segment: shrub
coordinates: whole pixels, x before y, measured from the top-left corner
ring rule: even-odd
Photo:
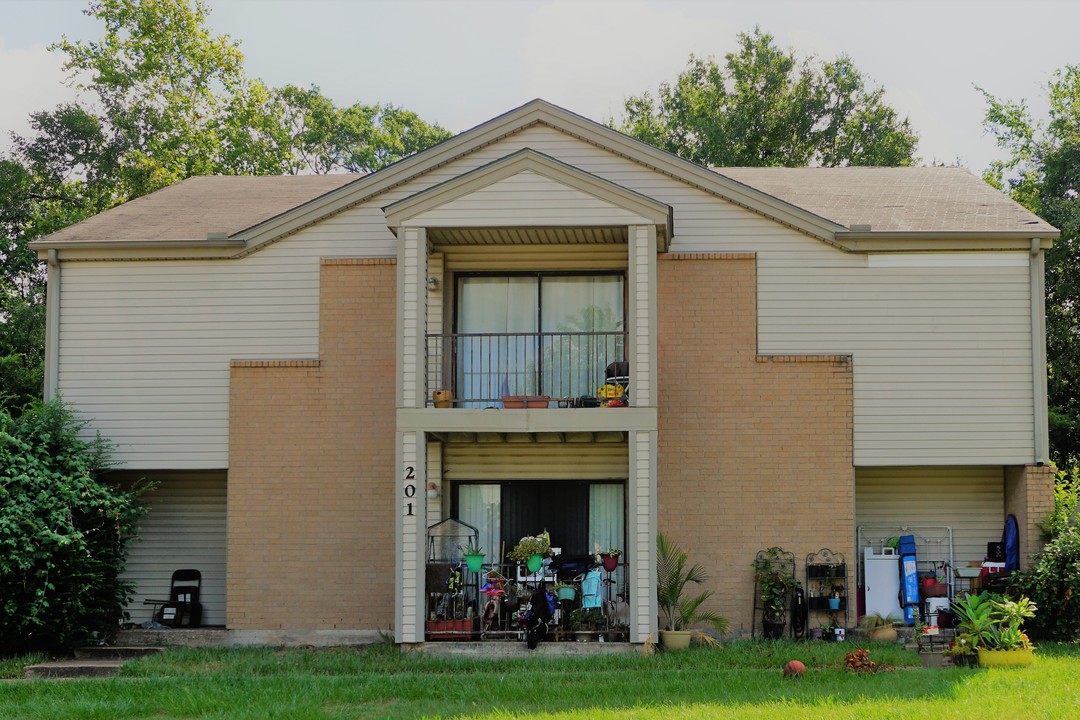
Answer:
[[[1041,640],[1071,641],[1080,639],[1080,531],[1075,527],[1069,527],[1048,543],[1035,557],[1030,568],[1026,571],[1014,573],[1010,585],[1010,595],[1027,595],[1040,609],[1039,614],[1024,625],[1031,636]]]
[[[1064,470],[1058,471],[1055,481],[1054,492],[1054,508],[1048,517],[1038,525],[1046,540],[1052,540],[1056,538],[1075,524],[1080,497],[1080,467],[1073,467],[1071,473]]]
[[[108,633],[116,628],[131,592],[130,585],[119,578],[124,566],[127,545],[144,511],[136,502],[143,489],[121,490],[99,481],[100,474],[109,467],[109,444],[100,438],[89,442],[78,437],[84,425],[59,401],[29,405],[18,418],[0,410],[0,568],[0,654],[70,647],[86,639],[91,632]]]

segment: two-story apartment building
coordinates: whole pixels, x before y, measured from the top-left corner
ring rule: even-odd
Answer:
[[[49,266],[47,393],[64,397],[116,444],[120,483],[146,476],[159,482],[128,569],[138,588],[132,617],[148,618],[140,599],[160,595],[177,567],[202,569],[204,618],[250,640],[350,640],[390,628],[402,644],[425,640],[427,528],[450,516],[476,526],[490,559],[503,556],[520,536],[547,530],[566,555],[621,547],[632,643],[656,629],[654,538],[662,530],[680,541],[711,574],[716,608],[746,631],[752,620],[752,560],[759,549],[780,545],[801,557],[824,546],[853,558],[895,528],[941,528],[953,563],[980,560],[1009,512],[1020,518],[1024,554],[1037,548],[1036,527],[1053,499],[1047,452],[1042,257],[1058,231],[959,168],[703,169],[542,101],[533,101],[369,177],[193,178],[58,232],[34,244]],[[606,384],[626,389],[619,402],[596,406]]]

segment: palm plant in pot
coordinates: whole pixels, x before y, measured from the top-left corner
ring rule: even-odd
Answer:
[[[877,612],[871,612],[863,616],[859,623],[867,638],[872,641],[889,642],[895,642],[899,636],[893,624],[899,622],[899,618],[891,614],[884,616]]]
[[[758,586],[760,603],[763,611],[762,616],[763,636],[768,639],[778,639],[782,637],[786,621],[785,609],[790,592],[798,585],[791,569],[794,562],[793,555],[776,546],[758,553],[753,563],[755,582]]]
[[[703,609],[703,605],[714,593],[710,590],[705,590],[691,597],[686,594],[688,586],[703,584],[707,577],[702,567],[698,564],[688,565],[690,555],[677,544],[662,534],[657,534],[657,603],[665,618],[664,628],[659,632],[661,645],[668,649],[687,648],[694,637],[704,642],[715,643],[714,639],[702,631],[687,629],[694,625],[706,623],[721,635],[727,632],[729,625],[728,619],[717,612]]]

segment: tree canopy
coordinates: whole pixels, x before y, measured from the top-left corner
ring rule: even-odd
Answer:
[[[284,174],[375,171],[449,137],[449,132],[405,109],[387,104],[355,104],[340,108],[316,86],[272,88],[246,76],[238,42],[207,27],[209,6],[201,0],[91,0],[84,13],[103,22],[103,38],[92,41],[63,39],[51,47],[66,54],[65,68],[72,73],[70,82],[80,90],[79,101],[32,113],[30,134],[14,137],[10,154],[0,158],[0,322],[6,326],[0,342],[0,406],[14,410],[40,395],[43,382],[45,272],[26,244],[77,221],[190,176],[205,174]]]
[[[1014,199],[1061,230],[1061,236],[1046,256],[1046,306],[1049,420],[1052,459],[1061,467],[1072,467],[1080,462],[1080,308],[1076,305],[1080,292],[1080,66],[1067,66],[1054,74],[1046,87],[1049,109],[1047,119],[1035,120],[1025,102],[999,99],[980,88],[987,102],[984,126],[1010,154],[1010,159],[994,163],[985,175],[987,181],[1008,191]]]
[[[618,129],[654,146],[705,166],[776,166],[911,165],[918,139],[909,123],[884,102],[884,88],[867,86],[867,81],[848,56],[842,56],[831,62],[796,58],[794,51],[778,48],[772,36],[756,28],[752,32],[738,34],[738,51],[726,55],[723,67],[712,58],[704,59],[691,55],[688,67],[673,83],[663,83],[655,95],[647,92],[624,101],[625,116]]]

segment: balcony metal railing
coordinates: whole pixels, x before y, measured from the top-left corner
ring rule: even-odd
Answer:
[[[453,407],[472,408],[539,406],[547,406],[544,397],[554,401],[584,397],[595,397],[610,378],[618,378],[624,387],[628,382],[626,356],[627,333],[623,332],[539,332],[535,333],[486,333],[428,334],[426,340],[428,405],[436,403],[437,391],[449,392],[452,399],[447,400]]]

